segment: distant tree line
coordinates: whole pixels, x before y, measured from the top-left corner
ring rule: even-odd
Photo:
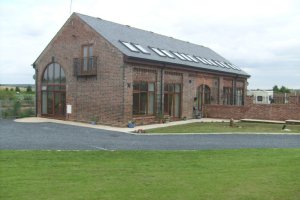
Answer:
[[[290,89],[286,88],[288,87],[283,86],[282,85],[280,89],[276,84],[273,88],[273,92],[276,93],[290,93],[291,92]]]
[[[15,90],[12,88],[8,89],[10,88],[5,88],[5,91],[12,91],[21,92],[20,87],[18,86],[14,88],[16,89]],[[32,87],[33,86],[28,85],[26,88],[26,92],[28,93],[32,93],[33,92]]]

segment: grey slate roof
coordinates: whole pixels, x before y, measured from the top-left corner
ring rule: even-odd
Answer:
[[[174,38],[135,28],[125,25],[123,25],[93,17],[77,13],[75,14],[97,32],[117,48],[124,54],[129,57],[161,62],[180,65],[188,68],[207,69],[205,70],[224,72],[232,74],[240,75],[249,77],[250,75],[242,70],[230,69],[223,67],[204,64],[200,62],[197,63],[188,61],[184,61],[175,56],[175,59],[167,57],[162,57],[156,54],[153,50],[149,49],[149,47],[155,47],[160,49],[164,49],[169,51],[182,53],[214,60],[230,63],[230,62],[215,52],[208,48],[203,46],[194,44],[180,40]],[[139,44],[145,48],[151,54],[145,54],[141,52],[133,52],[123,45],[120,41],[123,41],[132,43]]]

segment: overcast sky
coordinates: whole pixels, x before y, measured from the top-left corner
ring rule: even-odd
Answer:
[[[233,63],[239,66],[251,75],[248,88],[253,89],[263,89],[272,88],[275,84],[300,89],[300,0],[182,0],[99,0],[72,0],[72,12],[77,12],[151,31],[183,40],[209,47]],[[31,65],[61,27],[70,15],[70,0],[0,0],[0,84],[11,83],[34,83],[33,76],[34,72]]]

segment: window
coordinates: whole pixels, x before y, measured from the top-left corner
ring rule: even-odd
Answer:
[[[186,56],[188,57],[193,61],[197,63],[199,62],[193,57],[194,56],[188,55]]]
[[[232,92],[232,88],[228,87],[224,87],[223,90],[223,104],[226,105],[233,105],[233,100],[232,96],[233,96]]]
[[[97,57],[95,56],[93,56],[93,45],[91,44],[87,45],[83,45],[82,48],[82,54],[81,52],[82,57],[80,58],[74,58],[73,61],[74,75],[77,76],[96,76],[97,74]]]
[[[180,55],[186,59],[186,60],[191,61],[193,60],[186,55],[182,53]]]
[[[263,96],[257,96],[257,100],[258,102],[262,102],[263,100]]]
[[[201,58],[197,56],[196,58],[204,64],[210,64],[202,58]]]
[[[166,57],[166,54],[165,54],[160,50],[158,48],[150,47],[155,53],[162,57]]]
[[[146,54],[150,54],[150,52],[148,52],[145,48],[138,44],[134,44],[134,46],[138,48],[142,53]]]
[[[139,50],[134,46],[128,42],[120,41],[122,44],[130,50],[134,52],[139,52]]]
[[[214,66],[218,66],[213,60],[209,59],[206,59]]]
[[[171,58],[175,58],[169,51],[162,49],[160,49],[161,51],[169,57]]]
[[[50,63],[52,64],[48,65],[44,72],[42,82],[42,89],[41,94],[42,106],[41,111],[42,109],[42,115],[61,116],[65,116],[66,102],[65,98],[66,86],[66,79],[64,71],[58,63]]]
[[[202,105],[205,104],[211,104],[211,90],[209,86],[207,85],[203,85],[203,84],[199,86],[197,92],[198,108],[200,110],[202,110]]]
[[[93,46],[91,45],[84,45],[82,46],[83,68],[82,70],[85,71],[90,71],[93,65]]]
[[[186,59],[178,53],[174,52],[173,52],[176,56],[182,60],[188,60]]]
[[[244,92],[243,88],[237,88],[236,91],[236,105],[240,105],[238,106],[244,105],[244,100],[243,93],[244,93],[243,90]]]
[[[170,116],[177,118],[181,117],[180,116],[181,108],[180,110],[181,100],[181,84],[165,84],[164,89],[164,113]]]
[[[141,81],[142,82],[134,82],[133,85],[133,115],[152,115],[156,112],[154,112],[155,104],[155,84]]]

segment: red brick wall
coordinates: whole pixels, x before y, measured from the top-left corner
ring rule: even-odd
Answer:
[[[227,119],[231,118],[236,119],[241,119],[245,118],[250,119],[254,119],[277,120],[287,120],[289,119],[300,120],[300,104],[291,102],[288,104],[252,104],[253,100],[248,97],[247,102],[245,106],[241,106],[219,105],[205,105],[204,116],[214,118],[222,118]]]

